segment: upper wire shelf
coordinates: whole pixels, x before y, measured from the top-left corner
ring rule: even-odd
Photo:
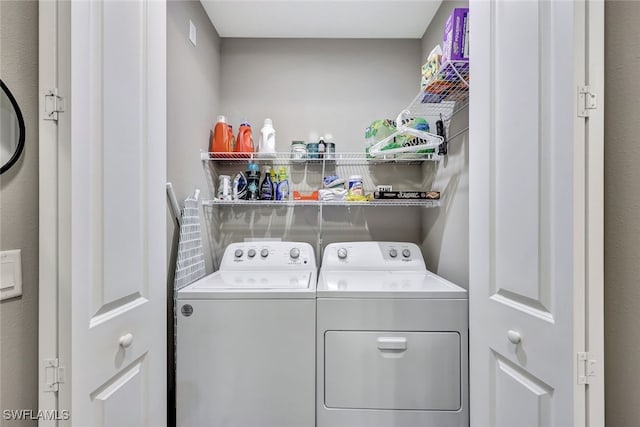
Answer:
[[[468,105],[469,89],[469,61],[447,61],[441,65],[438,74],[432,77],[406,108],[412,115],[424,117],[437,118],[447,122],[459,111]]]
[[[396,117],[396,130],[381,140],[373,142],[369,149],[369,153],[375,157],[403,153],[413,153],[440,147],[445,141],[446,130],[452,117],[468,104],[469,80],[469,61],[449,61],[440,65],[439,71],[426,82],[419,93],[403,111]],[[417,116],[425,119],[426,123],[417,121]],[[430,127],[429,122],[434,128]]]

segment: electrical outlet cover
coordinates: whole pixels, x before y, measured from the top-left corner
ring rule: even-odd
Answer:
[[[0,252],[0,300],[16,297],[22,295],[22,283],[21,260],[21,250],[9,250]]]

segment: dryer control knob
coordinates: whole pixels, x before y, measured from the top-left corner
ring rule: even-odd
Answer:
[[[247,254],[248,254],[248,257],[251,258],[255,257],[256,253],[257,252],[253,249],[250,249]]]
[[[243,253],[242,249],[236,249],[234,255],[235,253],[235,257],[238,258],[242,257]]]
[[[268,249],[264,248],[266,249],[262,249],[260,253],[261,257],[265,258],[267,257],[269,253]]]
[[[347,255],[347,250],[344,248],[339,248],[337,252],[338,258],[341,259],[346,259]]]
[[[398,254],[397,255],[397,250],[395,249],[390,249],[389,252],[389,256],[392,258],[396,258]]]
[[[404,249],[402,252],[403,257],[405,258],[409,258],[411,254],[410,250],[408,249]]]
[[[297,259],[300,255],[300,250],[297,248],[292,248],[290,251],[290,257],[293,259]]]

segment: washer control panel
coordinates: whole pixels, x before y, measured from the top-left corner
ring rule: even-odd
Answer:
[[[358,268],[365,270],[412,270],[426,268],[420,248],[415,243],[401,242],[346,242],[344,243],[334,243],[327,246],[324,251],[322,268],[330,270],[347,268],[351,269]]]
[[[310,244],[303,242],[290,242],[268,241],[266,242],[252,242],[232,243],[226,249],[220,266],[220,270],[244,270],[249,269],[264,270],[290,268],[311,269],[315,269],[316,267],[314,251]]]

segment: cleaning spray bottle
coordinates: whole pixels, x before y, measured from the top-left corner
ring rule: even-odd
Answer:
[[[276,200],[289,200],[289,186],[287,174],[286,169],[283,165],[279,169],[279,180],[277,186],[276,196]]]
[[[258,150],[262,157],[276,157],[276,149],[275,130],[273,127],[272,120],[268,118],[265,119],[263,127],[261,131],[259,142],[259,150]]]

